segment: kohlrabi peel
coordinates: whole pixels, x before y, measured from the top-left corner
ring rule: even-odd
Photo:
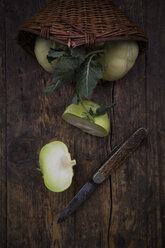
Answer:
[[[72,182],[73,172],[73,167],[76,163],[76,161],[75,160],[71,160],[71,156],[66,145],[63,142],[59,141],[54,141],[45,145],[41,150],[39,156],[40,171],[42,172],[45,185],[48,189],[54,192],[61,192],[65,190],[70,186]]]
[[[100,137],[104,137],[108,135],[109,134],[110,126],[109,118],[107,113],[105,114],[93,117],[93,121],[89,120],[87,116],[85,110],[84,112],[84,107],[88,111],[90,111],[91,108],[94,114],[95,113],[97,108],[99,107],[99,105],[93,102],[89,101],[83,101],[83,106],[80,101],[76,106],[76,104],[72,104],[67,107],[62,116],[63,119],[70,124],[71,124],[76,127],[81,129],[83,131],[92,135]]]
[[[47,72],[52,73],[54,72],[54,69],[58,62],[59,62],[59,58],[58,58],[54,60],[50,63],[48,61],[47,56],[50,49],[51,48],[56,48],[56,43],[54,41],[43,39],[45,38],[37,37],[35,43],[34,51],[36,58],[38,62]]]
[[[127,40],[123,41],[109,41],[105,47],[105,54],[101,57],[100,62],[102,63],[103,67],[103,79],[109,81],[113,81],[118,80],[125,76],[128,72],[134,65],[139,53],[139,47],[136,41],[130,40]]]

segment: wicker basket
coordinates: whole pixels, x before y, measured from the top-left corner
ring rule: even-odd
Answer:
[[[44,38],[53,40],[62,44],[74,47],[86,44],[84,45],[102,46],[106,41],[113,40],[138,40],[140,51],[143,52],[147,49],[148,42],[146,37],[143,32],[139,29],[137,25],[127,18],[116,6],[111,0],[54,0],[42,9],[23,25],[19,27],[17,38],[17,42],[28,52],[34,56],[34,42],[37,34]]]

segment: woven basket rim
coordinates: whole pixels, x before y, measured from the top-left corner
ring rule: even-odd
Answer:
[[[99,24],[99,17],[95,16],[91,17],[98,21],[96,26],[91,22],[88,26],[88,15],[87,17],[86,24],[88,28],[84,31],[82,27],[81,18],[78,24],[73,21],[76,12],[72,14],[68,18],[68,22],[67,19],[68,13],[64,8],[59,10],[66,15],[61,19],[60,18],[52,23],[51,17],[53,8],[56,1],[60,3],[62,2],[64,5],[69,3],[67,1],[54,0],[38,12],[31,18],[19,27],[16,39],[18,44],[19,44],[27,51],[34,55],[34,39],[36,35],[68,46],[74,47],[84,45],[99,46],[103,46],[106,42],[114,40],[136,40],[139,44],[140,52],[145,52],[148,47],[148,40],[143,31],[140,30],[138,26],[122,13],[111,0],[102,0],[102,3],[109,4],[111,8],[109,10],[112,17],[112,26],[110,20],[105,18],[107,17],[102,16],[103,20],[107,21],[110,24],[105,24],[103,29]],[[93,14],[92,4],[100,4],[99,0],[95,0],[87,2],[87,0],[83,0],[79,1],[75,0],[67,0],[76,4],[88,3],[89,9]],[[108,28],[104,30],[106,25],[112,29],[109,30]],[[102,9],[103,12],[108,10]],[[119,22],[118,26],[115,24]],[[115,28],[112,28],[114,24]],[[61,29],[64,28],[64,31]],[[97,30],[101,30],[101,32]]]

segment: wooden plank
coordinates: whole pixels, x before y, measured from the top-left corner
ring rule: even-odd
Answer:
[[[109,218],[110,214],[110,202],[111,204],[110,194],[109,181],[107,180],[104,184],[99,187],[92,195],[90,199],[79,209],[77,211],[75,215],[75,242],[74,244],[76,248],[80,247],[84,248],[89,247],[108,247]],[[80,131],[75,129],[76,134],[75,139],[75,150],[77,158],[78,164],[76,169],[75,180],[75,194],[83,185],[94,173],[98,167],[98,166],[110,150],[109,138],[101,138],[93,137],[89,135],[85,134]],[[112,89],[111,85],[99,85],[92,99],[98,103],[111,104],[111,99]],[[68,126],[71,130],[73,128]]]
[[[146,19],[145,26],[147,34],[149,38],[150,44],[147,56],[146,67],[146,87],[147,91],[146,93],[147,115],[147,124],[150,131],[150,135],[148,141],[148,149],[147,160],[148,164],[147,171],[148,175],[147,180],[147,184],[148,196],[149,196],[147,209],[148,213],[148,225],[147,232],[148,230],[147,241],[147,247],[156,248],[165,247],[165,185],[165,175],[164,162],[165,154],[164,156],[165,136],[165,88],[164,63],[165,53],[164,49],[165,39],[165,5],[163,1],[159,0],[157,2],[153,1],[152,2],[146,1],[145,3],[146,15]]]
[[[88,135],[64,122],[61,117],[65,108],[71,101],[71,89],[70,84],[57,93],[49,100],[46,99],[43,92],[47,83],[50,78],[32,59],[29,55],[25,54],[14,42],[15,31],[19,25],[34,12],[37,10],[39,1],[32,1],[28,4],[18,1],[12,2],[8,0],[7,25],[7,76],[8,98],[8,183],[8,247],[47,247],[51,248],[56,247],[85,247],[108,247],[108,239],[110,208],[110,196],[109,181],[105,182],[79,210],[65,222],[59,225],[56,222],[60,212],[95,171],[102,160],[110,150],[110,142],[109,138],[99,138]],[[77,160],[72,186],[65,192],[58,194],[53,193],[49,191],[44,187],[41,176],[36,170],[38,158],[38,152],[39,148],[53,138],[65,142],[68,146],[73,158]],[[99,85],[92,99],[100,103],[111,104],[112,84]]]
[[[122,170],[116,171],[112,178],[112,217],[110,237],[110,241],[111,247],[164,247],[163,226],[164,207],[165,203],[163,198],[164,194],[164,189],[163,178],[164,174],[163,163],[163,152],[162,148],[164,144],[164,94],[165,90],[163,73],[164,71],[164,64],[162,59],[164,56],[163,43],[164,45],[164,32],[161,24],[165,22],[163,12],[164,6],[162,1],[154,2],[146,1],[143,7],[143,1],[126,1],[122,3],[122,8],[127,10],[128,15],[133,19],[144,26],[150,42],[149,50],[146,57],[142,56],[137,63],[133,71],[129,73],[128,77],[115,84],[114,97],[118,104],[115,110],[112,136],[115,143],[132,132],[136,128],[143,125],[149,129],[149,135],[148,139],[144,144],[125,165]],[[124,100],[126,104],[123,105]]]
[[[110,247],[127,247],[131,248],[142,247],[146,247],[147,223],[147,205],[148,201],[147,182],[147,167],[146,154],[147,152],[146,141],[145,144],[139,148],[129,160],[118,170],[112,175],[112,213],[110,231]],[[141,55],[133,69],[128,73],[126,77],[114,84],[114,100],[117,104],[113,113],[112,136],[112,144],[115,145],[130,136],[137,128],[146,126],[146,113],[145,90],[146,89],[145,82],[145,56]],[[144,10],[142,5],[142,1],[132,1],[129,0],[125,1],[116,1],[125,13],[142,27],[143,27],[144,17]]]
[[[0,111],[0,162],[0,204],[1,208],[0,215],[0,244],[1,248],[6,247],[6,228],[7,230],[6,221],[7,216],[6,209],[6,201],[7,197],[6,192],[6,124],[7,126],[6,119],[6,97],[5,66],[5,16],[4,5],[4,1],[1,1],[0,4]]]
[[[111,133],[109,137],[102,139],[85,134],[64,122],[61,118],[64,109],[71,101],[72,90],[69,84],[57,93],[49,100],[46,99],[43,92],[50,78],[35,62],[35,61],[15,44],[15,36],[17,27],[48,1],[29,1],[28,3],[17,0],[13,2],[7,0],[6,9],[6,48],[7,54],[6,61],[7,69],[6,73],[7,77],[5,82],[4,62],[5,58],[3,54],[0,78],[1,95],[0,102],[1,109],[0,124],[2,128],[0,134],[1,145],[0,184],[0,201],[3,210],[0,214],[1,234],[1,246],[6,247],[6,238],[8,247],[45,247],[90,248],[127,247],[131,248],[142,247],[164,247],[163,231],[164,201],[163,197],[165,189],[163,181],[164,175],[163,165],[164,125],[164,110],[163,106],[164,96],[164,66],[160,54],[164,57],[164,31],[161,25],[164,21],[162,1],[155,2],[128,0],[124,2],[120,0],[114,1],[135,21],[145,28],[150,40],[150,46],[147,56],[142,55],[131,72],[123,79],[118,82],[101,84],[96,90],[92,99],[99,103],[109,104],[114,101],[118,105],[110,112],[111,120]],[[109,151],[113,147],[127,137],[140,126],[145,126],[149,128],[149,138],[123,167],[115,172],[110,179],[105,182],[77,212],[62,224],[57,225],[56,221],[60,212],[95,171],[98,165]],[[67,191],[57,194],[50,192],[44,187],[41,175],[37,172],[39,148],[51,139],[61,140],[67,144],[72,155],[77,161],[72,185]],[[5,39],[4,34],[5,23],[0,21],[0,56],[4,50]],[[6,199],[6,171],[5,167],[6,145],[5,145],[7,133],[7,165],[7,188],[8,198]],[[8,93],[7,97],[8,125],[6,134],[6,88]],[[6,203],[7,199],[8,218],[6,228]]]
[[[45,140],[50,138],[51,132],[51,139],[55,135],[54,130],[55,124],[53,114],[49,121],[49,105],[44,96],[43,91],[47,77],[39,67],[32,59],[32,58],[23,51],[16,45],[15,40],[16,31],[18,27],[25,19],[29,17],[38,9],[39,1],[32,1],[28,3],[17,1],[14,2],[8,1],[8,10],[6,20],[6,28],[8,29],[6,46],[7,50],[7,75],[8,97],[8,178],[7,186],[8,188],[8,247],[54,247],[54,245],[62,247],[62,242],[66,242],[67,236],[62,238],[61,231],[58,226],[54,224],[56,222],[58,213],[57,210],[60,206],[59,202],[60,196],[47,191],[43,185],[42,178],[36,169],[38,160],[37,153],[39,147],[44,144]],[[70,224],[70,230],[72,230],[72,224]],[[51,126],[47,127],[50,121]],[[50,133],[46,133],[48,128]],[[52,235],[54,235],[55,239],[53,240]]]

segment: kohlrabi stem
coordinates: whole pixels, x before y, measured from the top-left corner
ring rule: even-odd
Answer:
[[[98,50],[92,51],[85,56],[85,60],[88,56],[98,53],[104,53],[105,52],[104,49],[102,49]]]
[[[81,96],[78,92],[78,96],[81,104],[88,118],[91,122],[94,122],[94,118],[92,116],[89,112],[85,105],[84,104]]]
[[[76,160],[71,160],[71,166],[77,165],[76,164]]]

